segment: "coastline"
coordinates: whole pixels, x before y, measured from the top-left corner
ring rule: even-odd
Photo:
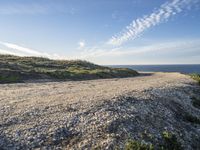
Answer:
[[[162,72],[178,72],[186,74],[197,73],[199,73],[200,75],[200,64],[164,64],[160,65],[109,65],[109,67],[114,67],[112,68],[120,67],[124,67],[136,70],[140,72],[141,71],[145,71],[149,72],[147,71]]]

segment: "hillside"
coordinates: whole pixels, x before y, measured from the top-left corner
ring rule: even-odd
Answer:
[[[22,82],[28,80],[43,80],[41,79],[53,80],[57,79],[58,80],[81,80],[92,79],[113,78],[130,77],[138,75],[139,74],[135,71],[130,69],[122,68],[113,68],[105,67],[93,64],[86,61],[76,60],[52,60],[47,58],[35,57],[21,57],[9,55],[0,55],[0,83],[18,82]]]

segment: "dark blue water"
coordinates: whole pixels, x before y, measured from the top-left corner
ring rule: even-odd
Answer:
[[[113,65],[110,67],[121,67],[130,68],[138,71],[151,72],[178,72],[186,74],[195,73],[200,73],[200,64],[195,64],[197,65]]]

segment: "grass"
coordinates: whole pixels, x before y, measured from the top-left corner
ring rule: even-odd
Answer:
[[[164,142],[164,143],[160,145],[160,149],[167,150],[182,150],[182,146],[181,145],[178,141],[175,135],[175,134],[172,133],[167,131],[164,131],[162,134],[162,135]]]
[[[148,144],[133,140],[129,140],[125,145],[125,150],[154,150],[154,148],[152,144]]]
[[[17,76],[12,76],[14,75],[6,76],[1,76],[0,74],[0,82],[13,83],[18,81],[21,79]]]
[[[191,74],[190,76],[195,80],[197,81],[200,86],[200,74]]]
[[[143,142],[135,140],[128,140],[125,145],[125,150],[152,150],[156,149],[161,150],[181,150],[183,149],[181,145],[178,141],[175,135],[175,134],[172,133],[167,131],[163,131],[161,135],[162,135],[162,140],[158,143],[153,144],[155,145],[151,144],[147,144]]]
[[[195,97],[192,97],[192,102],[193,106],[199,109],[200,109],[200,99]],[[200,86],[200,74],[193,74],[189,75],[192,76],[190,77],[197,81]],[[189,119],[191,120],[198,120],[196,119]],[[190,118],[191,118],[191,117],[190,116]],[[197,122],[198,122],[199,121],[197,121]]]
[[[14,82],[22,81],[30,79],[32,80],[37,79],[49,79],[72,80],[82,80],[95,79],[110,78],[114,78],[131,77],[139,75],[136,71],[126,68],[113,68],[101,66],[86,61],[78,60],[52,60],[47,58],[37,57],[21,57],[10,55],[0,55],[0,83],[9,81]]]

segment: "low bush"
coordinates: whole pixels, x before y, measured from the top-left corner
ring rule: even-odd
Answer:
[[[154,148],[152,144],[148,144],[133,140],[131,140],[127,141],[127,143],[125,145],[125,150],[154,150]]]
[[[149,144],[135,140],[128,140],[125,144],[125,148],[123,149],[128,150],[152,150],[156,149],[161,150],[181,150],[183,149],[176,136],[176,135],[170,132],[166,131],[165,131],[161,133],[162,141],[161,139],[159,143],[158,143],[154,141],[154,142],[152,141],[153,139],[151,138],[151,142],[149,143],[154,143],[154,146],[153,144]]]
[[[200,84],[200,74],[191,74],[190,76]]]
[[[167,131],[164,131],[162,134],[163,139],[164,141],[162,145],[161,143],[160,147],[159,145],[160,149],[167,150],[182,150],[182,146],[181,145],[178,141],[176,136],[174,136],[176,135],[172,133]]]
[[[200,109],[200,98],[193,97],[192,100],[192,105],[197,108]]]

